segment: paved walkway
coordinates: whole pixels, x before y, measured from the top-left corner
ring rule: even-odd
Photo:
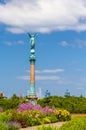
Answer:
[[[54,126],[59,128],[60,127],[65,123],[63,122],[56,122],[58,123],[46,124],[47,127],[49,125]],[[42,127],[40,126],[32,126],[34,127],[22,128],[19,130],[37,130],[37,127]]]

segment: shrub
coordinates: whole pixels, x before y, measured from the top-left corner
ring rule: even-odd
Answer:
[[[0,115],[0,121],[3,122],[7,122],[11,120],[11,116],[6,113],[7,112],[2,112]]]
[[[25,118],[27,118],[27,114],[23,114],[26,112],[16,112],[16,110],[14,109],[10,109],[12,110],[8,110],[5,112],[6,114],[9,118],[9,120],[7,120],[8,124],[10,124],[11,128],[12,127],[17,124],[18,122],[22,127],[26,127],[26,122],[24,121],[28,120]],[[12,123],[13,125],[13,126],[11,125]]]
[[[43,114],[41,111],[35,110],[29,110],[31,111],[27,111],[27,119],[26,124],[29,126],[39,125],[42,124],[42,119],[46,116],[44,115]]]
[[[21,128],[20,124],[16,122],[12,121],[8,122],[7,123],[7,124],[9,128],[9,130],[19,130],[19,128]]]
[[[56,115],[58,120],[61,121],[67,121],[71,119],[71,117],[70,113],[66,110],[56,110]]]
[[[13,113],[13,115],[12,120],[16,121],[21,124],[21,125],[23,128],[28,126],[32,126],[42,124],[42,120],[41,122],[42,118],[46,117],[45,116],[44,113],[43,115],[41,111],[33,110],[28,110],[26,111],[27,110],[20,112],[16,112],[15,117]]]
[[[9,128],[7,124],[2,122],[0,122],[0,130],[9,130]]]
[[[24,112],[16,112],[15,116],[13,113],[12,115],[12,119],[13,121],[17,121],[19,123],[21,123],[19,124],[23,127],[22,128],[27,127],[26,123],[27,119],[28,114],[27,116],[28,112],[26,111],[22,111]]]
[[[46,116],[46,117],[42,119],[42,124],[44,124],[51,123],[51,119],[50,121],[49,117]]]
[[[51,113],[47,114],[48,117],[52,123],[59,121],[58,120],[56,116],[57,115],[52,114],[54,113]]]
[[[0,113],[3,112],[3,108],[1,106],[0,109]]]

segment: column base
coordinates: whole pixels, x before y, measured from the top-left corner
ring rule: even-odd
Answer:
[[[30,95],[26,98],[31,99],[37,99],[39,98],[35,95]]]
[[[35,95],[30,95],[26,98],[28,98],[29,102],[35,106],[36,104],[37,106],[37,101],[38,97]]]

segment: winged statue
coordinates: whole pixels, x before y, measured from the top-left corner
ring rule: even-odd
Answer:
[[[35,47],[35,38],[36,38],[38,34],[36,33],[33,35],[32,35],[29,33],[27,33],[30,38],[31,48],[32,49],[36,48]]]

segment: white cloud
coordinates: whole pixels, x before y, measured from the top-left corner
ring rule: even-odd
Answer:
[[[20,40],[16,43],[19,44],[24,45],[25,43],[25,42]]]
[[[26,43],[22,41],[11,42],[7,41],[3,43],[9,46],[16,45],[20,44],[23,45]]]
[[[60,80],[62,79],[58,76],[38,76],[38,74],[35,78],[37,79],[35,80]],[[16,78],[24,80],[30,80],[30,77],[28,76],[21,76]]]
[[[64,47],[68,46],[72,47],[76,47],[81,48],[86,47],[86,41],[78,39],[74,41],[71,42],[73,43],[67,43],[66,41],[62,41],[61,43],[58,44]]]
[[[65,41],[63,41],[59,44],[64,47],[69,46],[69,44]]]
[[[0,4],[0,23],[4,23],[4,24],[8,25],[7,30],[13,33],[17,33],[28,32],[42,32],[42,33],[54,31],[59,30],[74,30],[81,31],[86,30],[86,0],[65,0],[27,0],[6,0],[6,3],[4,4]]]
[[[76,41],[76,46],[78,46],[80,48],[86,47],[86,41],[84,41],[79,39],[77,40]]]
[[[78,68],[74,71],[81,72],[85,71],[83,70],[85,69]]]
[[[52,69],[52,70],[49,70],[49,69],[44,69],[44,70],[35,70],[36,75],[35,75],[35,79],[39,81],[41,80],[55,80],[58,81],[59,84],[62,84],[63,81],[63,77],[57,76],[56,73],[59,73],[59,72],[64,72],[64,69]],[[21,80],[30,80],[30,76],[20,76],[16,78],[21,79]],[[26,72],[31,72],[27,70]],[[52,74],[55,74],[55,75],[52,75]],[[40,76],[39,74],[41,74]],[[48,76],[47,74],[49,74]],[[43,75],[42,75],[43,74]],[[50,75],[51,74],[51,75]]]
[[[60,78],[61,77],[55,76],[36,76],[36,80],[59,80]]]
[[[5,42],[6,45],[11,46],[13,45],[12,42]]]
[[[49,69],[39,70],[35,70],[35,73],[38,74],[45,74],[43,73],[50,74],[50,73],[53,74],[53,73],[56,74],[54,73],[64,72],[64,69],[59,69],[61,68],[57,69]],[[28,70],[26,70],[26,72],[31,72]]]
[[[24,32],[23,28],[15,27],[9,27],[11,28],[7,27],[6,30],[10,32],[15,33],[15,32],[18,33],[23,33]]]
[[[37,70],[34,72],[39,73],[53,73],[64,72],[64,69],[54,69],[52,70],[46,69],[44,70]]]

